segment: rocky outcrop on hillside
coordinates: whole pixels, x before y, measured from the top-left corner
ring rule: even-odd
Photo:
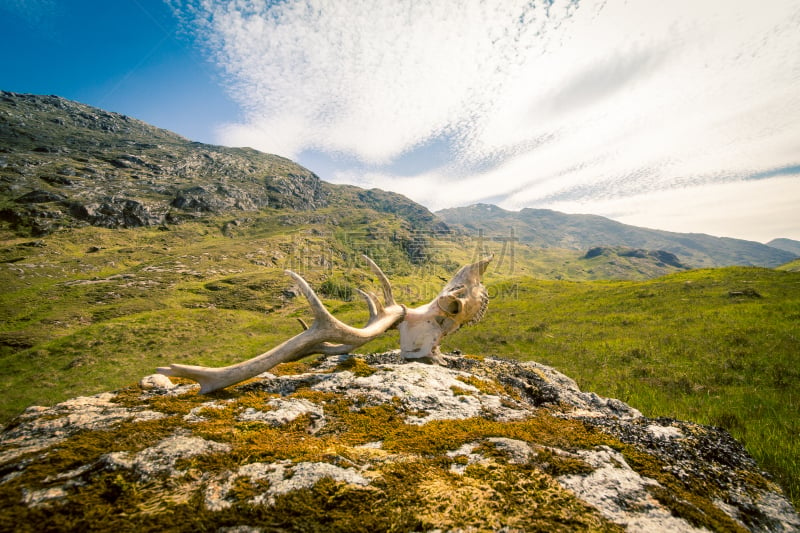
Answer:
[[[0,192],[9,201],[0,210],[0,218],[19,228],[29,228],[33,234],[43,234],[60,227],[83,223],[111,228],[144,226],[178,222],[183,218],[233,211],[249,211],[265,208],[313,209],[327,204],[321,181],[316,175],[287,159],[249,149],[229,148],[196,143],[132,118],[52,96],[39,96],[1,92],[0,99]]]
[[[446,356],[447,367],[405,362],[394,353],[321,358],[316,363],[283,365],[244,384],[204,397],[192,383],[173,384],[163,376],[148,376],[136,387],[45,407],[31,407],[0,434],[0,530],[119,531],[465,531],[798,531],[800,518],[776,486],[757,467],[741,446],[723,430],[670,419],[648,419],[623,402],[580,391],[573,380],[546,366],[471,356]]]
[[[0,96],[0,219],[19,232],[42,236],[60,228],[86,224],[110,228],[147,226],[178,223],[184,220],[216,214],[232,214],[269,208],[295,210],[313,210],[325,207],[369,208],[381,212],[391,212],[401,206],[399,215],[414,225],[427,227],[438,220],[426,209],[397,194],[326,184],[311,171],[287,159],[246,148],[231,148],[192,142],[178,135],[132,118],[57,97],[2,92]]]
[[[642,273],[652,273],[653,277],[658,274],[665,274],[677,271],[691,269],[688,265],[681,262],[675,254],[662,250],[649,250],[621,247],[599,246],[590,249],[580,258],[584,260],[600,259],[611,267],[634,269]]]

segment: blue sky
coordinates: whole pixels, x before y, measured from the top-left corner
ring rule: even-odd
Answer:
[[[162,0],[62,0],[0,0],[0,42],[4,51],[0,59],[0,88],[8,91],[41,94],[52,94],[132,116],[202,142],[217,142],[215,131],[218,124],[237,120],[240,116],[239,106],[227,95],[218,69],[180,28],[171,8]]]
[[[767,241],[776,237],[800,238],[800,54],[800,1],[774,0],[756,5],[742,0],[635,0],[349,0],[222,1],[218,0],[0,0],[0,89],[60,96],[126,114],[198,141],[254,148],[295,159],[328,181],[397,191],[433,209],[490,201],[507,209],[539,207],[574,213],[594,213],[639,226]]]

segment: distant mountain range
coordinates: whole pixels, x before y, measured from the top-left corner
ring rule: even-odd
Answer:
[[[779,238],[769,241],[766,245],[783,250],[793,254],[798,257],[800,257],[800,241],[784,238]]]
[[[330,208],[346,210],[363,209],[401,221],[405,231],[435,235],[445,233],[467,234],[495,240],[513,239],[534,248],[558,248],[587,252],[586,259],[608,256],[656,264],[671,269],[733,265],[779,266],[800,255],[800,242],[779,238],[767,245],[743,240],[638,228],[593,215],[570,215],[549,210],[527,209],[515,213],[485,204],[443,210],[433,214],[427,208],[393,192],[326,183],[309,170],[285,158],[246,148],[232,148],[196,143],[133,118],[56,97],[0,92],[0,223],[19,235],[41,235],[86,224],[111,228],[169,225],[216,215],[236,217],[259,210],[306,212]]]
[[[776,247],[746,240],[716,237],[704,234],[688,234],[649,229],[623,224],[600,216],[567,214],[545,209],[523,209],[517,212],[508,211],[493,205],[479,204],[473,206],[441,210],[435,213],[450,225],[462,228],[490,239],[507,239],[512,237],[520,242],[536,247],[587,250],[592,247],[621,246],[637,249],[666,251],[676,255],[685,263],[694,267],[709,267],[733,265],[748,265],[774,267],[789,262],[799,254],[788,247],[793,243],[800,245],[796,240],[780,239],[784,246]]]

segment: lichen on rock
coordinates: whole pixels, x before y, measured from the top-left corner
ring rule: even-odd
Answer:
[[[800,518],[774,483],[765,477],[741,446],[722,430],[670,419],[649,419],[623,402],[580,391],[574,381],[547,366],[488,358],[445,356],[446,367],[403,362],[396,353],[328,357],[296,368],[302,374],[288,374],[279,369],[238,386],[201,397],[194,386],[150,383],[47,407],[31,408],[0,433],[0,530],[12,530],[25,523],[49,530],[200,530],[233,531],[316,530],[377,531],[542,531],[792,531],[800,529]]]

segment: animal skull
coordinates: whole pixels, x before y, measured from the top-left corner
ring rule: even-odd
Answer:
[[[405,318],[397,327],[400,333],[401,354],[408,360],[418,360],[424,362],[443,363],[439,347],[441,340],[447,335],[456,331],[462,326],[476,323],[483,317],[488,305],[488,294],[481,282],[481,278],[493,256],[461,268],[434,300],[420,307],[407,310]]]
[[[302,321],[304,331],[268,351],[250,359],[230,366],[214,368],[190,365],[174,364],[156,369],[160,374],[191,379],[200,383],[200,393],[208,393],[248,379],[266,371],[280,363],[296,360],[310,354],[344,354],[376,338],[391,328],[397,328],[400,333],[401,354],[408,360],[440,363],[444,362],[439,350],[440,339],[464,325],[479,322],[488,306],[488,295],[480,279],[493,256],[462,268],[433,301],[412,310],[395,302],[389,280],[376,264],[365,255],[365,260],[381,282],[384,298],[383,304],[374,293],[359,291],[366,301],[371,316],[363,328],[352,327],[333,317],[305,280],[294,272],[286,271],[293,278],[308,301],[315,318],[310,327]]]

